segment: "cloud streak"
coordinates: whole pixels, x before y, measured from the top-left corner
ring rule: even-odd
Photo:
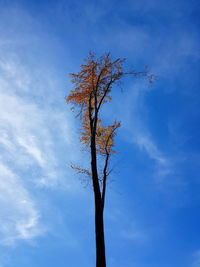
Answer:
[[[20,178],[9,168],[6,165],[0,164],[0,207],[1,211],[0,220],[1,227],[0,232],[0,244],[7,245],[13,245],[17,239],[29,240],[39,235],[43,232],[39,222],[39,218],[40,216],[34,202],[31,197],[29,193],[25,188]]]
[[[0,244],[5,245],[14,245],[18,239],[30,240],[46,232],[42,226],[42,205],[38,205],[34,195],[34,191],[38,186],[47,187],[58,187],[71,192],[75,191],[73,182],[70,178],[70,174],[67,170],[67,164],[72,160],[79,158],[79,153],[71,153],[80,149],[72,137],[72,132],[74,132],[74,122],[70,115],[66,118],[65,110],[63,109],[64,97],[59,91],[56,94],[54,89],[62,86],[56,82],[52,82],[53,77],[49,78],[49,73],[37,71],[31,61],[25,65],[21,62],[21,58],[13,50],[10,57],[6,49],[5,54],[0,56],[0,150],[0,171],[1,175],[0,180],[0,209],[2,210],[0,220],[1,227],[0,238]]]

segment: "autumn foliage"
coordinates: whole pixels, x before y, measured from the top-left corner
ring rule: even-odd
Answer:
[[[81,70],[78,74],[70,74],[72,77],[72,83],[75,84],[75,88],[71,90],[69,95],[66,99],[67,103],[72,102],[76,107],[79,106],[79,111],[78,115],[80,118],[82,123],[81,136],[80,140],[87,148],[90,144],[92,133],[95,131],[95,137],[97,152],[102,155],[110,154],[116,152],[112,149],[114,142],[115,130],[120,126],[120,122],[114,122],[113,125],[107,126],[103,126],[101,121],[98,116],[101,106],[108,101],[111,101],[112,99],[110,94],[112,86],[123,74],[122,64],[124,60],[118,59],[112,62],[109,53],[97,60],[95,59],[93,54],[90,54],[86,60],[85,59],[86,64],[80,66]]]
[[[73,104],[73,107],[78,108],[77,115],[81,122],[80,140],[85,147],[89,149],[91,160],[91,170],[81,168],[81,167],[72,165],[72,168],[76,170],[79,173],[85,174],[91,177],[93,187],[95,206],[95,226],[96,248],[96,267],[105,267],[106,264],[104,233],[104,222],[103,218],[105,201],[107,178],[110,172],[109,169],[109,161],[112,154],[116,152],[113,148],[114,144],[114,138],[116,134],[116,130],[120,127],[120,122],[114,121],[112,125],[104,126],[100,117],[100,110],[104,104],[111,101],[111,90],[114,84],[122,78],[125,74],[130,74],[136,77],[145,76],[151,83],[154,77],[154,76],[148,74],[148,70],[146,69],[141,72],[137,72],[133,71],[129,72],[125,72],[123,67],[124,59],[120,59],[112,60],[109,53],[107,53],[101,57],[97,58],[92,54],[90,53],[84,64],[80,66],[80,71],[75,74],[70,74],[74,88],[70,93],[66,99],[66,102]],[[103,159],[103,171],[99,171],[97,158],[98,154]]]

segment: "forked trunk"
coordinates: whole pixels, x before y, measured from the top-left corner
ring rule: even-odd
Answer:
[[[95,229],[96,249],[96,267],[106,267],[105,244],[104,235],[104,229],[103,210],[104,210],[102,200],[98,176],[97,165],[96,151],[95,140],[95,136],[94,134],[91,140],[91,163],[92,177],[94,194],[95,210]]]

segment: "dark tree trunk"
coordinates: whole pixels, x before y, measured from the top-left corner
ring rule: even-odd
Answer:
[[[97,167],[96,149],[95,140],[95,135],[93,135],[91,139],[91,163],[92,177],[94,194],[95,210],[95,229],[96,249],[96,267],[106,267],[105,244],[104,235],[104,229],[103,210],[104,210],[101,193],[99,182]]]
[[[106,262],[105,249],[104,230],[104,229],[103,210],[101,200],[100,201],[95,199],[95,226],[96,244],[96,267],[106,267]]]

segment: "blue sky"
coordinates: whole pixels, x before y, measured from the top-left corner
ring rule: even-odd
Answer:
[[[109,182],[105,216],[107,259],[109,267],[200,267],[200,241],[199,237],[200,213],[200,145],[199,108],[200,104],[199,83],[200,36],[199,31],[199,4],[197,0],[189,1],[183,0],[171,1],[158,0],[122,1],[117,0],[103,1],[44,1],[12,1],[0,0],[0,226],[0,267],[52,267],[77,266],[94,267],[95,259],[92,190],[81,177],[75,175],[69,167],[71,162],[87,165],[87,156],[82,154],[79,142],[79,125],[65,102],[65,97],[72,87],[67,73],[76,72],[89,51],[94,51],[98,56],[109,50],[113,57],[127,58],[126,65],[128,69],[141,70],[146,64],[157,77],[156,81],[150,88],[145,81],[126,78],[123,82],[123,90],[113,87],[113,102],[101,113],[106,124],[116,119],[123,122],[116,139],[116,147],[119,153],[113,157],[114,170]]]

